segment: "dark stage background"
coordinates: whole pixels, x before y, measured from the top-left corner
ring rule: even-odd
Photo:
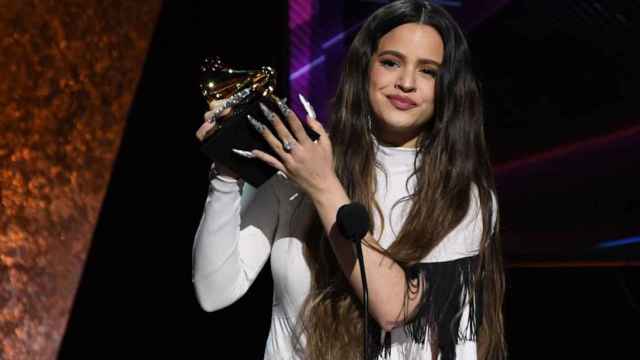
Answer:
[[[201,152],[195,135],[207,106],[198,89],[199,63],[204,55],[218,54],[239,67],[251,67],[257,64],[271,65],[277,69],[286,69],[286,3],[259,2],[249,5],[244,2],[193,2],[170,1],[164,3],[143,72],[131,110],[93,241],[59,358],[172,358],[255,358],[261,351],[267,334],[271,305],[270,274],[266,270],[247,294],[237,303],[218,313],[207,313],[199,308],[191,280],[191,254],[193,239],[206,196],[209,162]],[[282,91],[286,89],[286,80],[279,79]]]
[[[487,100],[487,132],[497,174],[507,263],[506,328],[511,358],[615,358],[635,354],[636,324],[640,321],[639,296],[640,267],[629,266],[639,260],[637,242],[627,241],[624,246],[602,247],[607,241],[639,237],[638,145],[637,56],[630,41],[638,34],[637,5],[625,0],[611,3],[585,2],[586,9],[602,7],[605,15],[586,13],[584,22],[572,15],[572,2],[497,1],[483,19],[475,19],[458,6],[450,9],[468,23],[470,45]],[[206,313],[198,306],[191,280],[191,249],[206,194],[209,162],[199,150],[195,134],[207,107],[197,88],[199,59],[208,54],[219,54],[241,69],[270,64],[279,71],[279,95],[288,96],[289,47],[286,2],[214,2],[166,1],[161,12],[127,123],[59,357],[63,359],[152,357],[261,359],[269,327],[272,294],[269,262],[247,294],[236,303],[216,313]],[[323,3],[325,16],[341,13],[345,30],[358,21],[359,15],[379,6],[379,2],[331,2]]]

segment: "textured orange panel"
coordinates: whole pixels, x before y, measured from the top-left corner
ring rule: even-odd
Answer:
[[[63,335],[67,320],[123,129],[161,4],[160,0],[114,1],[92,0],[0,0],[0,336],[0,359],[54,359]]]

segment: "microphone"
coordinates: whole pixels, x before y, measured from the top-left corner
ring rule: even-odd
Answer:
[[[361,203],[353,202],[354,203],[347,204],[340,207],[337,213],[336,222],[340,233],[346,238],[357,244],[365,236],[369,229],[369,218],[367,209]]]
[[[336,217],[336,224],[340,233],[346,238],[350,240],[354,243],[355,250],[359,261],[359,265],[363,287],[364,319],[364,330],[363,334],[364,350],[363,359],[369,360],[368,333],[368,292],[361,240],[367,234],[370,225],[368,211],[365,206],[357,202],[354,202],[341,206],[338,210]]]

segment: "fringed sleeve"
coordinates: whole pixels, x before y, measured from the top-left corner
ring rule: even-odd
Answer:
[[[428,329],[435,344],[440,352],[442,360],[453,360],[456,356],[456,345],[461,341],[475,341],[481,324],[482,304],[482,286],[474,286],[475,280],[475,270],[478,266],[479,256],[475,255],[449,261],[429,263],[418,263],[406,269],[407,283],[411,284],[420,281],[423,290],[420,296],[420,302],[411,320],[404,325],[404,331],[411,340],[417,344],[424,344]],[[377,359],[381,354],[385,359],[390,355],[391,349],[390,333],[386,332],[383,334],[378,324],[370,321],[369,332],[369,348],[373,359]],[[463,314],[468,315],[465,329],[459,329]],[[467,304],[470,310],[465,314],[464,309]]]

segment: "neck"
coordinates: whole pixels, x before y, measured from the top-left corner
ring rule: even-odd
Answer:
[[[382,137],[378,132],[374,137],[379,144],[383,146],[390,147],[404,148],[413,149],[417,148],[418,136],[404,136],[406,137],[396,136],[396,137],[386,134]]]
[[[402,132],[395,132],[388,129],[382,129],[378,126],[375,126],[374,133],[376,139],[380,145],[389,147],[408,148],[417,148],[418,140],[422,132],[419,131],[415,133]]]

